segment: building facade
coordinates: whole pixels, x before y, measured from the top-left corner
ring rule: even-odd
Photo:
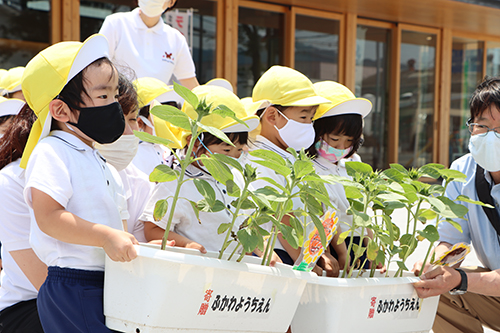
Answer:
[[[484,76],[500,74],[500,5],[498,0],[468,1],[442,0],[273,0],[266,1],[240,0],[178,0],[177,10],[193,8],[192,32],[192,51],[201,84],[215,77],[224,77],[233,83],[240,97],[249,96],[254,83],[266,69],[275,64],[286,65],[301,71],[313,81],[333,80],[346,84],[357,96],[370,99],[375,107],[365,121],[365,142],[360,151],[363,160],[376,168],[384,168],[394,162],[416,167],[432,162],[446,165],[467,152],[468,132],[465,123],[468,117],[468,98]],[[0,0],[0,68],[23,66],[40,50],[55,42],[66,40],[83,40],[100,29],[103,19],[111,13],[130,10],[136,6],[135,0]]]

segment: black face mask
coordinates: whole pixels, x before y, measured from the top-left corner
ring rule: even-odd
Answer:
[[[101,144],[107,144],[115,142],[123,133],[125,128],[125,121],[121,105],[117,102],[115,102],[104,106],[92,107],[75,107],[68,104],[72,108],[80,111],[77,123],[69,122],[67,123],[77,128],[88,137]]]

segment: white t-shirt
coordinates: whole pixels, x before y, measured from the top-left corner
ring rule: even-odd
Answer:
[[[132,161],[132,164],[145,174],[149,180],[149,176],[156,166],[161,164],[172,165],[173,157],[169,149],[162,145],[141,141],[138,148],[136,155]]]
[[[232,220],[232,214],[225,209],[218,212],[199,212],[200,222],[197,218],[190,203],[184,199],[179,199],[176,205],[171,226],[171,230],[200,244],[210,251],[219,251],[223,244],[226,233],[220,234],[217,231],[221,223],[230,223]],[[155,205],[157,201],[174,195],[177,184],[176,180],[171,182],[158,183],[153,190],[152,195],[148,203],[140,220],[154,223],[160,227],[166,229],[172,202],[172,197],[167,200],[169,204],[168,210],[164,217],[159,221],[154,221],[153,214]],[[230,204],[236,198],[227,196],[226,187],[217,181],[210,175],[191,165],[186,169],[186,176],[190,178],[194,178],[206,180],[212,187],[215,191],[216,199],[221,201],[228,209],[235,210]],[[182,185],[179,197],[183,197],[195,202],[204,199],[191,180]],[[234,225],[233,231],[237,232],[241,224],[244,220],[246,216],[240,216]],[[236,245],[233,241],[225,252],[230,254]]]
[[[134,235],[139,242],[147,242],[144,233],[144,224],[139,219],[142,214],[147,202],[149,199],[154,184],[150,182],[146,175],[131,163],[123,170],[119,172],[121,178],[124,186],[125,194],[127,201],[127,206],[129,214],[129,218],[127,221],[128,232]]]
[[[141,19],[139,7],[130,12],[110,14],[105,19],[99,33],[103,34],[108,38],[110,49],[110,58],[116,65],[129,67],[134,70],[137,78],[146,77],[154,77],[170,85],[172,74],[179,80],[196,77],[194,63],[185,38],[179,31],[164,23],[162,19],[152,28],[148,28]]]
[[[120,178],[117,171],[111,165],[107,164],[102,156],[97,151],[86,145],[74,135],[61,131],[53,131],[50,135],[39,142],[35,148],[28,162],[26,170],[26,185],[24,191],[24,198],[29,207],[32,208],[31,193],[31,188],[35,188],[49,195],[68,211],[90,222],[106,225],[119,230],[123,230],[122,220],[129,217],[126,208],[126,200]],[[99,247],[71,244],[53,238],[42,232],[37,225],[32,209],[30,209],[32,222],[31,227],[30,242],[36,254],[48,266],[56,266],[87,270],[104,270],[105,253],[103,249]]]
[[[38,293],[37,291],[11,256],[10,252],[21,250],[30,249],[29,239],[30,221],[29,209],[24,200],[23,191],[25,183],[24,174],[24,170],[19,167],[20,158],[4,167],[0,172],[0,240],[2,244],[2,261],[3,269],[0,275],[1,282],[0,291],[0,311],[19,302],[36,298]]]

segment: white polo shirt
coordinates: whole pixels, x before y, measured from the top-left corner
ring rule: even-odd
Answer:
[[[26,170],[26,185],[24,191],[24,198],[30,208],[32,208],[31,189],[35,188],[49,195],[68,211],[90,222],[106,225],[119,230],[123,230],[122,219],[128,219],[128,214],[126,210],[126,201],[119,175],[113,167],[105,162],[104,158],[95,150],[85,144],[72,134],[61,131],[53,131],[50,135],[39,142],[35,148],[28,162]],[[33,249],[40,259],[48,266],[56,266],[87,270],[104,270],[105,253],[103,248],[66,243],[51,237],[41,231],[36,222],[32,209],[29,210],[32,218],[30,241]]]
[[[230,223],[233,215],[226,210],[222,210],[218,212],[200,212],[198,220],[190,203],[184,199],[179,199],[176,204],[171,227],[171,230],[204,246],[209,251],[219,251],[223,245],[226,233],[220,234],[217,231],[221,223]],[[152,195],[148,203],[140,220],[153,223],[166,230],[170,209],[171,209],[172,197],[167,200],[169,204],[168,210],[164,217],[159,221],[154,221],[153,214],[156,202],[174,195],[177,184],[176,180],[171,182],[158,183],[153,190]],[[217,181],[210,175],[191,165],[186,169],[186,176],[192,178],[202,179],[207,181],[215,191],[216,199],[221,201],[228,209],[235,210],[230,204],[236,198],[228,196],[225,186]],[[182,185],[179,197],[183,197],[195,202],[204,199],[191,180]],[[241,223],[245,220],[245,216],[240,216],[233,227],[233,231],[237,232]],[[230,254],[236,245],[234,241],[225,252]]]
[[[164,146],[159,144],[155,144],[143,141],[140,141],[137,153],[132,161],[132,164],[145,174],[149,180],[149,176],[156,166],[163,164],[171,166],[172,165],[173,157],[169,149]]]
[[[142,214],[147,202],[148,202],[154,183],[151,183],[146,175],[131,163],[123,170],[119,172],[121,178],[123,182],[129,215],[129,219],[127,221],[128,232],[134,235],[139,242],[147,242],[144,233],[144,224],[139,219]]]
[[[2,244],[2,263],[3,269],[0,275],[0,311],[19,302],[35,299],[38,293],[36,290],[12,257],[10,252],[21,250],[30,249],[29,239],[30,221],[29,209],[24,200],[23,191],[25,183],[24,174],[24,170],[19,167],[20,158],[4,167],[0,172],[0,240]]]
[[[147,77],[154,77],[168,84],[173,74],[179,80],[196,77],[194,63],[185,38],[179,31],[164,23],[162,19],[152,28],[148,28],[139,16],[139,7],[129,12],[112,14],[106,17],[99,32],[107,37],[109,43],[111,60],[118,66],[126,66],[134,69],[136,78]]]

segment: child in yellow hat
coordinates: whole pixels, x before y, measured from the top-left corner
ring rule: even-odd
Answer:
[[[301,73],[291,68],[280,66],[273,66],[263,74],[256,84],[252,92],[252,102],[246,106],[252,108],[258,108],[257,114],[260,118],[261,132],[249,146],[249,150],[262,149],[270,150],[293,162],[293,157],[286,149],[291,148],[297,151],[309,148],[313,143],[315,135],[313,124],[313,118],[319,105],[330,101],[318,95],[309,79]],[[301,249],[293,249],[279,233],[278,241],[274,250],[285,264],[293,265],[299,256]],[[268,177],[274,180],[279,184],[285,186],[285,179],[270,169],[254,163],[249,158],[247,162],[255,166],[260,177]],[[323,267],[327,267],[327,275],[338,274],[338,264],[333,257],[325,254],[319,262]],[[270,185],[264,181],[258,181],[253,185],[257,188]],[[285,216],[281,222],[289,225],[289,217]],[[296,198],[295,205],[301,205],[300,201]]]
[[[238,97],[228,90],[218,86],[205,85],[196,87],[192,91],[200,101],[204,99],[207,105],[211,105],[212,109],[221,104],[225,105],[235,112],[236,116],[246,123],[248,127],[228,117],[224,118],[215,114],[204,117],[201,122],[205,125],[215,127],[223,131],[235,146],[232,146],[222,141],[208,132],[204,132],[197,138],[192,138],[186,133],[182,134],[185,138],[181,141],[186,144],[191,140],[196,140],[193,151],[193,156],[198,157],[204,154],[209,155],[214,153],[223,154],[238,159],[242,153],[248,138],[248,132],[256,128],[259,121],[255,115],[248,115]],[[216,212],[199,212],[199,221],[191,206],[190,202],[186,200],[179,200],[176,205],[171,230],[169,234],[169,240],[175,240],[175,246],[198,249],[202,252],[211,251],[219,251],[224,243],[225,235],[217,232],[221,223],[230,223],[233,217],[226,209]],[[153,215],[156,201],[169,198],[169,211],[177,183],[173,182],[157,184],[141,218],[145,225],[145,233],[148,241],[160,239],[163,237],[168,220],[169,212],[159,221],[155,221]],[[225,186],[216,181],[204,167],[202,162],[197,161],[189,165],[186,171],[186,176],[193,179],[202,179],[207,181],[215,191],[216,199],[221,201],[228,209],[233,209],[230,204],[234,198],[229,197]],[[203,198],[192,181],[182,184],[180,197],[196,202]],[[196,119],[197,115],[189,103],[184,103],[183,110],[191,119]],[[238,231],[239,226],[243,221],[243,217],[234,225],[234,232]]]
[[[22,77],[25,67],[21,66],[17,66],[19,67],[14,67],[5,72],[0,78],[0,88],[3,89],[2,96],[8,98],[12,98],[19,99],[25,101],[22,91],[21,86],[21,81]]]
[[[314,158],[317,174],[326,175],[330,174],[342,176],[347,176],[345,169],[341,165],[348,158],[355,154],[362,142],[363,120],[371,111],[372,105],[368,99],[358,98],[346,87],[339,83],[332,81],[315,82],[314,86],[319,95],[330,100],[332,104],[324,104],[319,106],[314,119],[315,139],[313,144],[308,151]],[[325,184],[331,201],[337,209],[337,215],[339,219],[340,233],[347,231],[352,223],[352,216],[346,213],[349,206],[342,184]],[[330,245],[331,253],[338,259],[340,266],[344,267],[347,256],[347,247],[350,242],[361,243],[361,230],[357,230],[358,234],[352,240],[349,236],[345,242],[339,245],[334,240]],[[367,229],[365,236],[370,237],[371,230]],[[354,257],[353,251],[351,251],[350,258]],[[359,261],[364,262],[365,256]],[[370,264],[366,262],[366,269]]]
[[[122,221],[128,217],[122,185],[115,169],[109,166],[93,146],[95,142],[103,144],[115,142],[123,133],[125,126],[123,113],[118,101],[118,73],[107,57],[108,47],[106,38],[101,35],[93,35],[84,42],[63,42],[52,45],[39,53],[26,66],[22,81],[22,88],[28,104],[38,117],[31,130],[21,162],[21,167],[26,167],[26,183],[23,196],[33,212],[31,227],[30,242],[37,255],[49,268],[47,278],[40,288],[37,302],[40,319],[45,332],[109,332],[104,323],[102,298],[105,254],[115,261],[130,261],[137,256],[134,244],[138,243],[134,236],[124,231]]]
[[[25,103],[23,100],[13,98],[9,99],[0,96],[0,138],[3,136],[7,129],[12,123],[15,116],[18,114]]]

